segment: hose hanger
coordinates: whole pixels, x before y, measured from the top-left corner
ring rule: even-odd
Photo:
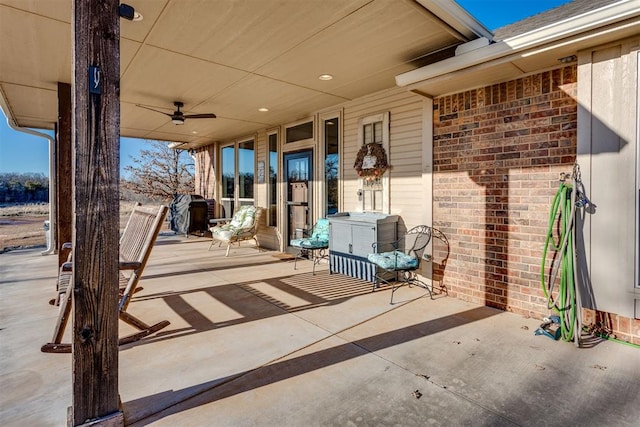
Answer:
[[[588,206],[590,202],[584,193],[584,188],[581,181],[579,164],[575,163],[571,174],[560,173],[560,184],[552,203],[549,219],[549,224],[545,241],[541,266],[541,285],[547,301],[547,308],[554,311],[558,314],[560,329],[560,336],[565,342],[574,341],[578,347],[581,328],[581,312],[579,291],[576,285],[577,281],[577,276],[574,228],[575,224],[576,209]],[[555,251],[550,268],[549,276],[545,278],[547,252],[550,247]],[[558,238],[554,240],[554,230]]]

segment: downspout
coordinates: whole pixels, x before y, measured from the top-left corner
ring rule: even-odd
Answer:
[[[55,139],[47,134],[27,128],[20,127],[14,124],[0,104],[0,107],[5,115],[8,125],[12,130],[44,138],[48,140],[49,152],[49,218],[50,230],[57,230],[55,221],[56,215],[56,207],[55,164]],[[56,249],[56,241],[57,233],[52,232],[49,241],[49,245],[45,251],[41,252],[42,255],[46,255],[54,253]]]

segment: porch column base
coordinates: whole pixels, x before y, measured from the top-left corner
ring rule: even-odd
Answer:
[[[73,407],[69,406],[67,414],[67,426],[70,427],[124,427],[124,414],[122,411],[118,411],[103,417],[85,422],[85,423],[75,426],[73,424]]]

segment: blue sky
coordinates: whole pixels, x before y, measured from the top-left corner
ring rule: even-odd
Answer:
[[[13,172],[23,173],[32,172],[48,175],[48,143],[46,139],[32,136],[10,129],[3,114],[0,114],[0,173]],[[492,30],[569,2],[571,0],[457,0],[458,3],[489,29]],[[121,170],[124,166],[132,164],[131,157],[139,155],[139,151],[144,145],[145,141],[131,138],[121,138],[120,156]]]

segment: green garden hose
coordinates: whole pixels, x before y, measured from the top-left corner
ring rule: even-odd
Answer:
[[[575,260],[574,221],[576,205],[576,196],[573,185],[568,184],[562,179],[558,190],[553,200],[549,220],[549,224],[543,252],[541,268],[541,283],[543,291],[547,299],[547,308],[555,311],[560,319],[561,338],[566,342],[575,341],[577,345],[580,334],[578,300],[576,291],[575,270]],[[546,259],[548,250],[550,246],[556,251],[552,264],[549,279],[545,282]],[[556,226],[558,238],[557,243],[554,239],[554,226]],[[557,284],[558,290],[554,290]]]

